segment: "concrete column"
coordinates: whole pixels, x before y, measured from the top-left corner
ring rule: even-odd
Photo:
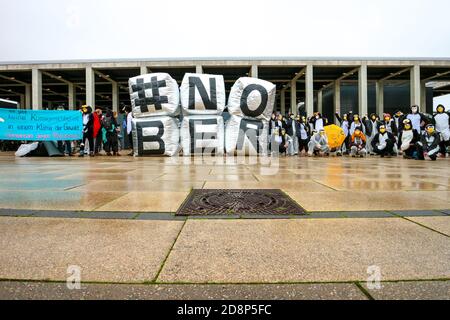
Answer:
[[[76,108],[76,88],[74,84],[69,84],[68,87],[68,109],[71,110],[75,110]]]
[[[314,112],[314,95],[313,74],[313,65],[309,63],[306,67],[306,78],[305,76],[306,81],[305,83],[306,95],[305,104],[307,116],[312,116]]]
[[[91,106],[94,111],[95,108],[95,75],[94,71],[92,67],[87,67],[86,70],[86,105]]]
[[[251,68],[251,77],[256,78],[258,78],[258,66],[256,65],[252,65]]]
[[[26,85],[25,86],[25,105],[22,107],[25,109],[31,109],[32,95],[32,86],[28,84]]]
[[[281,90],[281,111],[280,109],[281,114],[284,114],[285,112],[285,89]]]
[[[202,65],[196,65],[196,73],[199,74],[203,74],[203,69]]]
[[[420,105],[423,111],[423,112],[427,112],[427,100],[426,83],[427,82],[423,81],[421,83],[421,103]]]
[[[318,112],[322,114],[323,112],[323,92],[321,89],[318,93]]]
[[[384,112],[384,81],[377,81],[376,84],[376,114],[381,117]]]
[[[367,75],[367,64],[363,64],[360,68],[358,78],[359,100],[359,111],[360,116],[365,116],[368,112],[368,90]]]
[[[411,104],[412,105],[419,105],[422,111],[424,110],[420,104],[421,104],[421,91],[420,70],[420,66],[415,64],[411,70],[410,82]]]
[[[113,111],[118,112],[119,108],[119,87],[117,82],[114,82],[112,85],[112,105]]]
[[[336,80],[334,84],[334,113],[336,113],[340,114],[341,112],[341,81],[337,80]],[[334,115],[333,116],[334,118]]]
[[[38,69],[33,67],[32,72],[32,109],[35,110],[39,110],[43,108],[42,103],[42,72]]]
[[[25,109],[25,102],[26,104],[25,100],[26,102],[25,94],[21,94],[20,97],[20,109]]]
[[[141,75],[149,73],[148,72],[148,67],[146,66],[141,66],[140,69],[140,73]]]
[[[291,111],[289,111],[295,115],[297,115],[298,111],[297,110],[297,90],[296,85],[297,85],[296,81],[292,80],[291,83]]]

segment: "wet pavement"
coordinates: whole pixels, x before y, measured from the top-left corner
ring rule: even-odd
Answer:
[[[363,159],[333,158],[329,159],[283,158],[264,163],[247,159],[206,158],[201,160],[188,158],[54,158],[17,158],[0,153],[0,299],[169,299],[228,299],[232,298],[245,299],[449,299],[450,261],[450,178],[449,159],[432,162],[420,162],[401,159]],[[305,217],[240,217],[181,218],[174,215],[192,188],[229,189],[281,189],[309,213]],[[79,268],[83,291],[68,291],[65,282],[71,275],[69,267]],[[383,288],[374,292],[366,284],[374,267],[378,269]]]

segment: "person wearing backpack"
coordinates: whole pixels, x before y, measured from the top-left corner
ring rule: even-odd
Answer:
[[[118,149],[118,137],[117,130],[118,126],[116,121],[111,110],[108,110],[105,117],[103,117],[102,122],[102,136],[104,144],[104,149],[108,156],[120,156]],[[110,153],[113,152],[113,154]]]

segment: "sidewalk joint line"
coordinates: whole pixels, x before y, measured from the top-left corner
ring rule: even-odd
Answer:
[[[185,226],[187,222],[187,218],[183,223],[183,224],[174,241],[167,254],[165,258],[162,262],[160,267],[157,273],[153,279],[152,279],[151,283],[156,283],[165,265],[165,264],[169,257],[173,249],[181,234],[181,233]]]

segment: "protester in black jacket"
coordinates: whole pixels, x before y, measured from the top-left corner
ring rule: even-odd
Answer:
[[[87,140],[89,144],[89,148],[90,156],[93,157],[94,155],[94,121],[92,112],[92,108],[89,106],[83,106],[81,110],[83,114],[83,136],[82,141],[80,145],[80,157],[83,157],[85,153],[85,146],[86,140]]]

